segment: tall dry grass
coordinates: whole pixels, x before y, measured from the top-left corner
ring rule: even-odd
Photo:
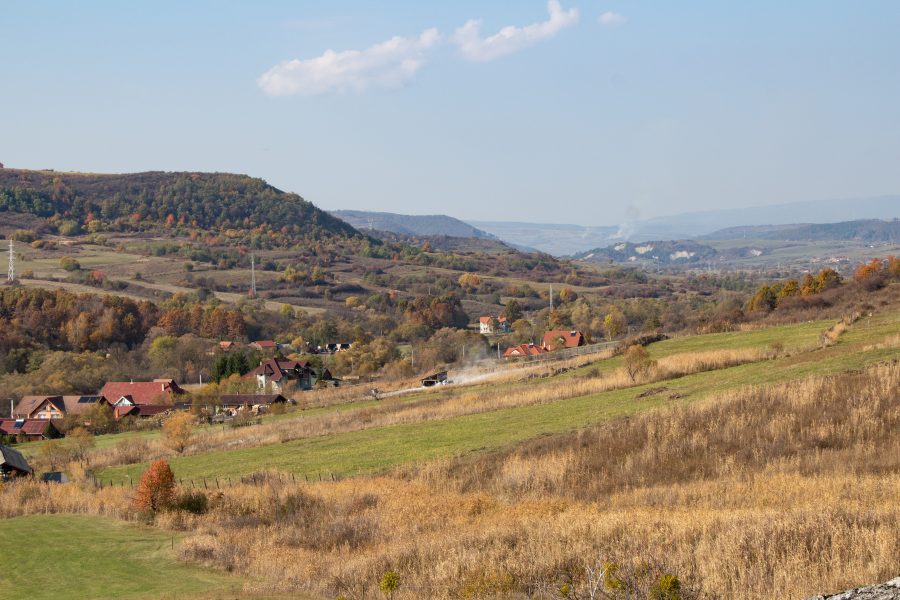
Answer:
[[[264,593],[305,591],[322,597],[377,598],[380,575],[394,569],[402,580],[395,598],[560,598],[564,583],[585,597],[588,569],[611,559],[625,565],[640,561],[660,562],[693,590],[685,598],[800,599],[896,576],[900,569],[900,365],[896,361],[860,372],[735,392],[683,407],[660,410],[579,432],[525,443],[506,451],[438,462],[391,476],[299,485],[263,477],[260,485],[240,485],[211,495],[207,514],[167,513],[156,524],[189,532],[179,551],[183,558],[248,575],[251,589]],[[7,486],[0,494],[0,513],[97,510],[91,489],[72,486],[68,496],[39,500],[32,484]],[[116,515],[130,490],[104,490],[108,514]]]

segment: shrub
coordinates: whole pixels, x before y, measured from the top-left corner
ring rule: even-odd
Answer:
[[[389,570],[382,575],[379,586],[381,590],[387,597],[392,598],[395,590],[399,588],[400,584],[400,579],[398,574],[394,570]]]
[[[152,514],[172,507],[174,500],[175,481],[173,473],[167,461],[160,459],[151,464],[141,477],[133,501],[134,508],[140,512]]]
[[[174,508],[181,511],[189,512],[193,514],[204,514],[208,511],[209,503],[208,498],[204,492],[199,491],[186,491],[178,496],[174,504]]]
[[[67,271],[77,271],[81,269],[80,263],[75,259],[69,256],[61,258],[59,263],[61,268]]]

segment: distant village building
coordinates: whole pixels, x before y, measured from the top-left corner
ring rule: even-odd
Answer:
[[[53,423],[50,419],[8,419],[0,420],[0,435],[10,436],[23,441],[33,441],[47,439],[53,439],[62,437],[62,433]]]
[[[503,355],[504,358],[513,358],[542,355],[548,352],[543,347],[530,343],[525,343],[507,348]]]
[[[496,318],[489,316],[483,316],[479,318],[479,330],[481,334],[486,335],[497,333],[508,333],[510,330],[510,326],[506,317],[502,316]]]
[[[276,404],[286,404],[290,401],[281,394],[224,394],[219,397],[219,403],[223,409],[248,409],[257,412],[261,412]]]
[[[77,395],[63,396],[56,395],[54,396],[24,396],[16,406],[12,417],[30,419],[61,419],[69,415],[85,414],[98,405],[110,405],[103,395]]]
[[[248,346],[260,352],[265,356],[274,356],[276,352],[280,349],[279,345],[273,340],[258,340],[250,343]]]
[[[153,405],[170,407],[178,400],[187,394],[173,379],[156,379],[150,382],[107,382],[99,393],[113,406]]]
[[[242,379],[256,379],[258,390],[279,394],[284,393],[286,384],[294,381],[299,389],[307,390],[312,388],[315,374],[309,363],[286,359],[273,359],[265,360],[259,367],[244,375]]]
[[[0,445],[0,480],[6,481],[20,477],[31,476],[33,471],[22,454],[14,449],[4,445]]]
[[[573,348],[582,346],[586,343],[583,334],[576,330],[569,331],[559,330],[545,332],[541,346],[546,350],[550,351]]]

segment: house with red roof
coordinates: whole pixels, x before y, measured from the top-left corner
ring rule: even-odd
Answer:
[[[244,375],[243,378],[248,380],[255,379],[260,390],[269,393],[280,394],[284,392],[286,384],[290,382],[296,382],[297,387],[304,390],[311,389],[316,374],[309,363],[286,359],[272,359],[263,361],[260,366]]]
[[[499,332],[500,333],[508,333],[510,330],[510,326],[506,317],[504,316],[495,317],[489,316],[483,316],[479,318],[479,330],[482,335],[487,335]]]
[[[274,356],[275,354],[280,348],[279,344],[272,340],[259,340],[250,343],[248,346],[259,351],[264,356]]]
[[[4,435],[30,441],[62,437],[62,433],[53,424],[50,419],[4,419],[0,421],[0,435]]]
[[[548,352],[543,347],[530,343],[526,343],[507,348],[503,355],[504,358],[513,358],[542,355]]]
[[[586,344],[585,339],[581,332],[574,330],[571,331],[557,330],[546,332],[543,337],[542,346],[545,350],[550,351],[573,348],[582,346]]]
[[[187,394],[173,379],[156,379],[150,382],[107,382],[101,390],[100,394],[113,406],[132,405],[146,405],[171,406],[178,400],[183,398]]]

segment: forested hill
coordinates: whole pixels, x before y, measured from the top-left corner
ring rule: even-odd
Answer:
[[[144,228],[148,226],[184,224],[205,229],[235,228],[244,229],[263,225],[296,236],[316,238],[329,235],[348,236],[362,235],[351,226],[316,207],[296,194],[283,192],[260,179],[243,175],[223,173],[151,172],[128,174],[96,174],[10,169],[0,169],[0,212],[13,211],[71,220],[79,226],[85,226],[95,220],[122,228]]]

